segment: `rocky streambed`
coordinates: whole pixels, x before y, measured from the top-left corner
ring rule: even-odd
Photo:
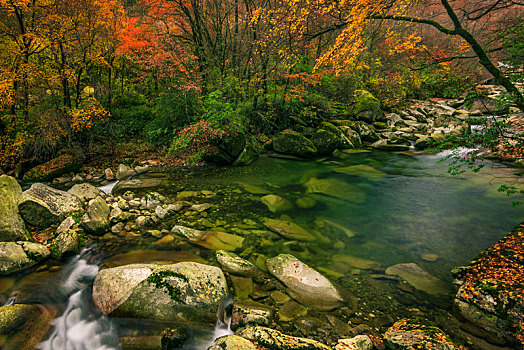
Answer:
[[[464,348],[519,347],[522,325],[521,234],[519,228],[465,268],[455,270],[454,280],[449,273],[454,266],[467,265],[480,250],[497,242],[518,221],[519,213],[511,211],[507,202],[494,196],[497,189],[486,187],[493,178],[493,170],[502,177],[514,176],[510,168],[499,167],[473,177],[454,178],[446,177],[444,166],[435,166],[438,156],[385,153],[363,149],[340,152],[324,159],[298,162],[264,156],[249,167],[179,170],[169,173],[149,172],[129,180],[120,180],[109,195],[89,184],[77,184],[66,192],[38,183],[23,192],[12,178],[1,176],[4,212],[1,264],[0,294],[6,306],[0,307],[2,344],[5,349],[33,348],[43,341],[41,348],[141,348],[281,349]],[[74,257],[85,246],[91,247],[87,258]],[[37,242],[30,242],[26,228],[30,228]],[[228,334],[212,344],[215,334]],[[493,260],[500,269],[488,269]],[[75,268],[63,264],[69,260]],[[460,287],[457,295],[453,283]]]

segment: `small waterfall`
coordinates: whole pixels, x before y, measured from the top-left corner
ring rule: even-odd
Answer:
[[[91,299],[91,285],[99,269],[97,265],[88,262],[87,256],[90,251],[86,249],[72,260],[66,268],[66,276],[61,286],[60,292],[68,297],[67,306],[63,314],[55,319],[52,324],[52,332],[47,340],[40,344],[39,349],[44,350],[103,350],[118,349],[119,340],[115,329],[110,320],[102,315],[93,307]]]
[[[104,192],[104,193],[109,194],[111,193],[113,188],[118,182],[118,181],[114,180],[116,181],[112,181],[105,185],[97,187]]]
[[[16,296],[12,296],[5,302],[6,303],[1,306],[4,306],[13,305],[16,300]]]

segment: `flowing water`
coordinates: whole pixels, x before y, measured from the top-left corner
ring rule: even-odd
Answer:
[[[494,164],[479,173],[453,177],[447,174],[447,166],[437,161],[444,156],[411,153],[399,154],[363,151],[341,152],[335,157],[312,161],[297,161],[278,158],[262,157],[250,166],[207,169],[179,170],[165,174],[147,174],[139,176],[169,179],[169,187],[155,189],[173,201],[182,188],[193,203],[209,203],[215,206],[205,214],[182,215],[147,229],[170,229],[175,223],[202,229],[220,229],[245,237],[244,248],[237,253],[255,262],[260,256],[271,257],[281,253],[290,253],[336,280],[357,297],[359,311],[353,317],[370,323],[368,314],[389,313],[395,318],[404,316],[416,307],[425,311],[440,307],[447,309],[449,305],[436,305],[424,294],[409,299],[391,283],[380,280],[385,268],[393,264],[414,262],[446,283],[451,288],[450,270],[456,266],[467,264],[478,252],[496,242],[522,219],[522,208],[512,208],[508,199],[496,191],[501,183],[511,183],[517,180],[513,170]],[[182,241],[167,250],[155,247],[155,238],[145,234],[139,237],[102,240],[93,248],[71,259],[67,266],[58,265],[21,275],[0,278],[0,303],[40,303],[55,306],[60,311],[40,349],[118,349],[119,336],[139,336],[157,328],[131,320],[111,320],[100,315],[93,307],[91,297],[92,282],[100,268],[140,262],[175,262],[188,260],[216,264],[212,251]],[[293,221],[309,230],[317,238],[311,242],[288,240],[268,231],[262,223],[267,217]],[[218,336],[232,333],[229,326],[221,322],[193,331],[189,349],[204,349]],[[315,203],[312,208],[304,209],[297,206],[283,213],[272,213],[259,199],[266,194],[276,194],[292,202]],[[380,267],[370,271],[342,266],[333,256],[346,256],[370,260]],[[388,306],[395,299],[402,300],[406,308]]]

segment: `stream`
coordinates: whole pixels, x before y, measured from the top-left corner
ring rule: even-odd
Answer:
[[[387,314],[394,318],[405,317],[413,307],[430,313],[449,308],[450,293],[444,303],[432,301],[416,293],[407,294],[363,269],[350,269],[336,261],[335,256],[349,256],[371,261],[384,268],[395,264],[413,262],[445,282],[452,289],[451,268],[469,263],[478,252],[502,238],[522,219],[522,209],[511,207],[510,200],[496,191],[500,184],[516,181],[515,171],[499,164],[492,164],[477,174],[468,173],[455,177],[448,175],[446,164],[437,162],[443,155],[418,154],[414,152],[396,154],[383,152],[350,150],[321,160],[297,161],[281,158],[263,157],[248,167],[206,168],[140,175],[138,179],[151,178],[167,179],[167,186],[155,190],[173,201],[182,190],[195,197],[184,199],[196,203],[209,203],[214,206],[204,214],[181,215],[143,230],[141,236],[109,239],[105,236],[98,242],[64,264],[52,263],[46,268],[19,275],[0,278],[0,303],[40,303],[54,306],[60,311],[40,349],[119,349],[121,338],[155,334],[158,327],[141,321],[109,318],[103,316],[94,308],[91,298],[92,283],[100,268],[143,262],[174,263],[187,260],[217,265],[213,251],[181,241],[168,249],[154,245],[157,239],[143,232],[153,229],[169,229],[175,224],[204,229],[222,228],[228,232],[244,236],[247,243],[239,254],[254,261],[260,256],[271,257],[288,252],[335,280],[358,297],[358,306],[354,318],[368,324],[375,322],[370,315]],[[309,230],[319,238],[311,243],[285,239],[269,232],[262,223],[265,217],[291,220]],[[229,326],[219,321],[216,325],[203,325],[202,329],[193,329],[187,349],[206,349],[216,337],[232,333]],[[276,194],[298,204],[284,213],[271,213],[259,199],[266,194]],[[329,195],[319,190],[319,179],[329,186]],[[404,301],[400,307],[391,306],[391,299]],[[309,203],[310,208],[300,208],[299,203]]]

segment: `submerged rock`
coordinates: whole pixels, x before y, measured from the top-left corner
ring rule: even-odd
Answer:
[[[304,228],[290,221],[274,219],[266,218],[264,221],[264,225],[271,230],[288,239],[303,241],[312,241],[317,238]]]
[[[239,236],[219,231],[202,231],[182,226],[175,226],[171,231],[186,238],[191,242],[209,249],[216,250],[221,250],[232,251],[241,248],[244,240],[244,238]]]
[[[362,203],[365,199],[365,195],[364,191],[359,188],[355,186],[340,180],[334,179],[323,179],[311,178],[305,184],[307,188],[307,193],[317,193],[345,200],[356,203]]]
[[[212,345],[208,350],[257,350],[257,346],[256,346],[250,341],[237,335],[229,335],[218,338],[215,341]]]
[[[66,214],[83,210],[82,203],[78,197],[68,192],[58,190],[40,183],[36,183],[31,186],[31,188],[22,193],[22,200],[18,207],[22,218],[31,225],[44,228],[54,224],[58,224],[64,219]]]
[[[367,178],[367,179],[377,181],[382,179],[387,175],[383,171],[379,170],[367,165],[363,164],[355,165],[335,169],[334,171],[340,173],[357,176]]]
[[[271,322],[273,314],[273,309],[263,304],[251,301],[239,301],[234,304],[232,312],[231,325],[232,330],[236,331],[235,330],[241,327],[244,327],[248,325],[252,325],[269,326]]]
[[[49,329],[56,314],[56,310],[45,307],[41,305],[36,305],[14,304],[0,307],[0,335],[7,336],[3,345],[2,343],[2,349],[7,350],[36,349]]]
[[[36,243],[19,241],[20,242],[0,242],[0,275],[5,275],[21,271],[30,267],[47,258],[50,254],[49,250],[44,246]]]
[[[276,152],[284,154],[292,155],[305,158],[312,158],[317,154],[317,150],[313,143],[303,135],[297,132],[289,130],[285,130],[285,131],[278,133],[273,136],[273,148]]]
[[[289,350],[330,350],[330,347],[314,340],[290,336],[269,328],[257,326],[255,327],[247,327],[239,331],[238,335],[270,349]]]
[[[276,257],[268,259],[266,263],[269,272],[284,284],[288,289],[288,293],[294,298],[309,307],[320,310],[331,310],[343,304],[344,299],[338,289],[325,277],[293,256],[288,254],[281,254]]]
[[[18,206],[22,199],[22,190],[15,178],[5,175],[0,175],[0,241],[10,241],[29,240],[30,236],[26,230],[25,225],[18,211]]]
[[[188,323],[194,322],[215,322],[217,318],[217,311],[223,302],[227,294],[227,287],[225,278],[223,273],[219,268],[192,262],[183,262],[170,265],[142,264],[128,265],[102,270],[98,273],[93,286],[93,301],[103,314],[118,317],[127,317],[151,319],[161,321]]]
[[[341,263],[350,266],[354,268],[368,270],[380,270],[381,264],[375,261],[366,259],[347,255],[337,254],[332,256],[332,261],[334,264]]]
[[[269,194],[261,198],[262,203],[266,205],[270,211],[274,213],[288,211],[293,209],[294,207],[292,203],[288,200],[287,199],[277,195],[273,194]]]
[[[455,346],[448,336],[434,324],[424,319],[404,319],[397,322],[391,327],[387,331],[384,336],[384,340],[391,349],[401,350],[418,349],[451,350],[458,350],[460,347]]]
[[[450,293],[450,287],[445,282],[430,274],[415,263],[404,263],[391,266],[386,269],[386,274],[400,277],[417,289],[424,291],[430,294],[435,294],[446,295]]]

